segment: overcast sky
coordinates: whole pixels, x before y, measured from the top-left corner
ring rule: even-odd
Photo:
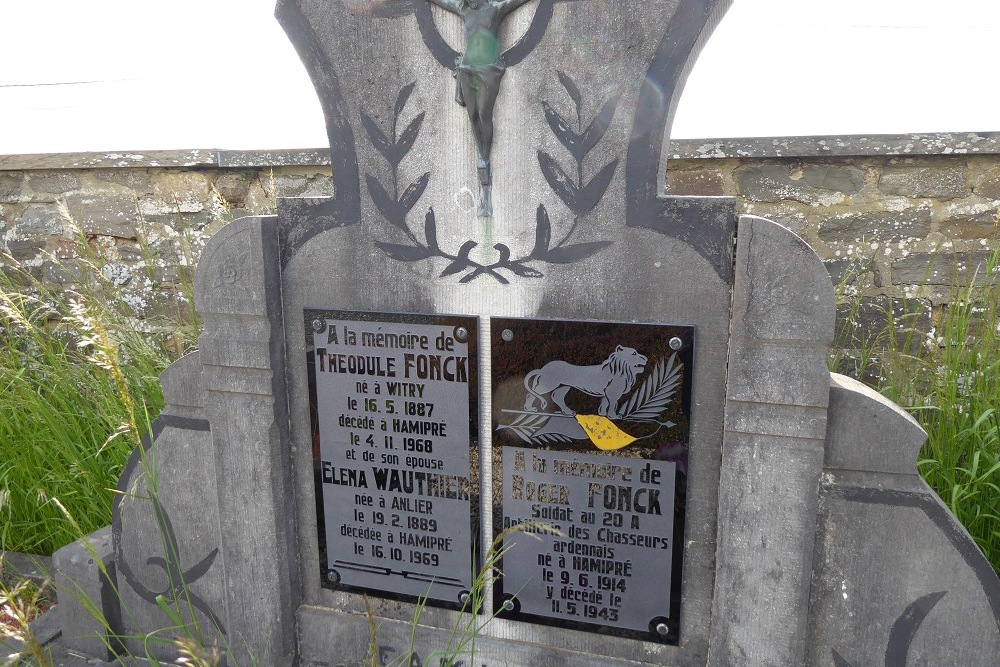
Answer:
[[[274,0],[0,0],[0,154],[20,153],[183,148],[291,148],[325,146],[322,114],[305,71],[273,16]],[[1000,1],[991,0],[737,0],[696,64],[678,110],[672,135],[681,138],[835,134],[1000,131],[1000,87],[995,80],[1000,49]]]

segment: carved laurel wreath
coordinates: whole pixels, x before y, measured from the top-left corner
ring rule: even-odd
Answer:
[[[370,141],[390,165],[392,172],[391,192],[371,174],[366,174],[366,184],[373,202],[383,217],[406,236],[408,244],[375,241],[375,245],[393,260],[411,262],[438,257],[451,261],[439,277],[465,272],[458,282],[467,283],[486,274],[502,284],[510,284],[502,269],[524,278],[538,278],[544,275],[533,263],[566,264],[584,259],[611,245],[610,241],[569,243],[582,216],[592,210],[602,199],[616,171],[618,159],[604,165],[592,179],[583,183],[583,162],[586,156],[604,137],[614,117],[621,95],[617,94],[605,101],[597,115],[582,129],[582,99],[579,89],[567,75],[557,71],[558,78],[574,103],[576,111],[576,130],[546,101],[541,102],[548,125],[576,162],[575,179],[549,154],[539,149],[538,159],[541,170],[548,184],[575,216],[569,230],[558,243],[552,246],[552,226],[549,214],[544,205],[539,204],[536,211],[534,247],[529,254],[514,259],[508,245],[497,243],[493,247],[501,255],[495,263],[483,264],[470,258],[470,253],[479,243],[467,239],[453,255],[442,248],[438,243],[436,217],[432,206],[425,215],[423,243],[405,221],[426,189],[432,172],[426,172],[400,192],[399,167],[402,160],[413,147],[425,116],[423,111],[413,119],[401,133],[397,133],[399,119],[416,85],[415,81],[402,88],[396,98],[388,137],[370,116],[361,112],[361,122]]]

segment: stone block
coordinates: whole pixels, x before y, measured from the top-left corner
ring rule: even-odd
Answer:
[[[949,199],[963,197],[970,193],[970,188],[966,180],[966,169],[964,165],[921,167],[909,166],[890,166],[883,169],[878,186],[883,193],[911,198],[930,198]]]
[[[177,264],[176,259],[171,260],[169,259],[165,261],[156,261],[153,268],[153,278],[154,282],[161,285],[166,284],[176,285],[182,282],[182,268]],[[192,272],[188,271],[186,275],[189,276]]]
[[[699,196],[721,196],[726,195],[723,175],[718,171],[706,169],[698,170],[669,171],[667,175],[667,191],[672,195]]]
[[[64,231],[65,219],[58,206],[54,204],[44,203],[29,204],[21,216],[15,228],[15,232],[20,238],[37,237],[47,237],[60,234]]]
[[[766,440],[749,436],[731,438],[727,436],[726,453],[728,461],[724,466],[720,504],[720,534],[717,576],[717,591],[713,615],[711,658],[708,665],[773,666],[800,665],[806,648],[806,617],[801,611],[808,599],[812,557],[801,550],[806,535],[814,538],[819,470],[822,463],[822,443],[806,443],[794,438]]]
[[[80,186],[80,180],[74,173],[68,172],[32,172],[27,175],[27,184],[34,193],[38,193],[58,195],[78,189]]]
[[[835,372],[874,386],[880,382],[878,363],[878,358],[852,350],[842,350],[836,350],[833,366]]]
[[[229,206],[241,206],[245,200],[251,184],[255,176],[254,172],[250,170],[228,170],[223,172],[215,179],[214,186],[216,190]]]
[[[783,165],[762,165],[760,166],[750,166],[737,168],[734,172],[738,195],[750,201],[775,203],[787,199],[791,199],[795,191],[790,185],[789,168]]]
[[[808,599],[818,491],[822,464],[829,380],[825,361],[834,321],[835,307],[830,276],[814,252],[799,238],[770,221],[742,216],[739,224],[730,351],[732,361],[727,389],[726,428],[720,485],[718,562],[709,665],[801,665],[806,651],[806,617],[799,612]],[[788,369],[771,368],[783,352]]]
[[[173,406],[182,406],[191,411],[201,411],[205,398],[204,388],[202,382],[202,366],[199,352],[192,352],[177,360],[160,374],[160,381],[163,387],[164,400],[166,404]]]
[[[70,260],[65,260],[61,261],[45,261],[42,267],[43,276],[47,282],[63,285],[78,285],[87,282],[89,278],[89,269],[78,261]]]
[[[990,200],[1000,200],[1000,166],[996,166],[983,173],[974,184],[973,191],[975,194]]]
[[[905,209],[899,212],[891,211],[877,211],[839,214],[821,221],[818,228],[818,235],[820,239],[827,242],[896,241],[904,239],[923,239],[932,231],[932,215],[929,205]]]
[[[46,246],[45,240],[38,238],[32,239],[9,240],[6,244],[9,254],[17,261],[23,263],[37,259]]]
[[[888,348],[914,354],[920,349],[931,326],[931,303],[922,299],[904,299],[877,296],[873,297],[862,297],[838,305],[835,347],[843,349],[873,351],[877,354],[881,350]]]
[[[0,552],[2,559],[2,572],[14,575],[23,579],[27,579],[40,584],[46,580],[51,579],[53,570],[51,557],[31,554],[24,554],[16,552]]]
[[[814,188],[840,192],[850,195],[858,193],[864,185],[864,173],[856,167],[850,166],[841,166],[822,164],[813,164],[802,167],[802,179]]]
[[[215,505],[221,518],[241,514],[241,522],[223,520],[219,527],[219,551],[226,562],[240,564],[241,578],[226,577],[225,594],[229,633],[246,638],[244,645],[233,649],[238,655],[269,653],[275,663],[289,662],[295,652],[294,619],[286,613],[297,593],[298,570],[286,566],[297,558],[294,548],[293,505],[289,476],[285,376],[283,345],[279,338],[283,327],[281,286],[278,268],[277,221],[273,218],[246,218],[223,227],[205,247],[195,281],[196,305],[206,324],[199,343],[207,419],[211,421],[218,495]]]
[[[94,169],[87,172],[96,180],[123,186],[140,197],[146,194],[152,194],[153,187],[149,170],[142,169],[118,168],[116,169]]]
[[[212,202],[211,185],[207,172],[197,171],[164,171],[154,173],[152,180],[153,186],[153,194],[163,202],[172,211],[182,213],[197,213],[203,211]]]
[[[944,208],[943,215],[939,216],[940,229],[948,238],[972,240],[979,239],[987,239],[993,248],[1000,232],[1000,222],[997,202],[977,196],[973,196],[962,200],[958,200],[948,203]]]
[[[193,231],[200,232],[215,221],[216,217],[213,209],[208,209],[197,212],[180,212],[154,198],[145,198],[140,203],[144,221],[149,227],[161,226],[168,227],[175,232]]]
[[[738,346],[731,350],[729,371],[730,377],[728,400],[745,401],[803,406],[826,406],[828,390],[820,383],[818,387],[816,373],[825,370],[825,352],[818,348],[788,348],[780,343],[768,341],[757,341],[754,345]],[[807,371],[803,369],[820,369]]]
[[[19,200],[21,194],[24,178],[22,172],[0,172],[0,202],[15,202]]]
[[[153,424],[154,444],[135,449],[119,480],[112,525],[119,586],[127,648],[135,655],[146,655],[142,635],[155,630],[165,637],[202,635],[208,644],[217,638],[224,645],[228,636],[237,648],[244,639],[230,635],[226,619],[224,557],[220,550],[220,522],[211,431],[208,422],[170,404]],[[158,659],[172,661],[176,656],[175,645],[154,643],[149,648]],[[160,594],[169,602],[186,627],[178,629],[156,602]],[[176,378],[191,369],[186,361],[168,377]]]
[[[856,269],[856,263],[849,259],[838,259],[836,260],[824,260],[824,264],[830,274],[832,283],[837,286],[843,283],[851,284],[855,283],[864,272]]]
[[[914,418],[901,408],[862,383],[848,377],[831,373],[829,410],[824,467],[830,469],[879,472],[914,476],[917,471],[916,464],[919,451],[928,437]]]
[[[279,197],[294,197],[303,196],[303,194],[309,186],[308,179],[303,175],[282,175],[273,176],[273,186]],[[262,187],[269,192],[272,188],[272,182],[265,177],[262,181]]]
[[[983,294],[976,294],[970,302],[951,302],[944,305],[942,309],[940,329],[937,333],[942,334],[949,321],[958,322],[968,321],[968,325],[965,331],[969,341],[974,341],[983,337],[992,337],[997,335],[1000,318],[1000,303],[993,301],[983,301],[984,297],[990,299],[994,298],[990,290]],[[939,345],[943,344],[943,339],[939,337],[937,341]]]
[[[29,631],[36,641],[43,646],[47,646],[62,635],[61,621],[57,608],[49,609],[49,613],[45,613],[31,621],[29,624]]]
[[[1000,233],[1000,227],[997,220],[997,211],[994,210],[984,214],[973,216],[962,216],[949,219],[946,223],[942,223],[940,227],[942,233],[950,239],[961,240],[974,240],[985,239],[994,245]]]
[[[936,285],[962,287],[972,284],[978,286],[995,283],[997,274],[988,275],[987,264],[992,253],[988,251],[975,251],[977,252],[916,253],[894,261],[891,268],[892,284],[897,285]]]
[[[104,265],[101,269],[102,276],[114,287],[122,287],[128,284],[132,279],[132,270],[127,266],[119,262],[111,262]]]
[[[917,475],[866,474],[831,471],[826,474],[821,494],[821,511],[810,605],[810,650],[806,664],[818,666],[835,665],[846,667],[874,664],[899,665],[953,665],[965,667],[993,667],[1000,652],[1000,581],[969,535],[937,497]],[[868,419],[853,426],[851,449],[863,450],[888,444],[878,435],[877,424]],[[900,452],[895,445],[880,452],[883,460],[894,452],[905,456],[913,472],[914,444],[912,438]],[[866,460],[854,460],[850,465],[866,465]]]
[[[126,239],[135,239],[137,235],[138,212],[136,199],[130,194],[108,194],[107,196],[95,194],[73,194],[65,200],[72,219],[85,235],[92,236],[108,236]]]
[[[121,261],[133,264],[144,261],[146,256],[142,248],[137,243],[121,243],[116,246],[118,256]]]
[[[153,302],[156,295],[140,288],[133,288],[129,289],[123,289],[118,292],[118,298],[130,308],[134,316],[141,318],[145,318],[154,314],[155,310]]]
[[[334,195],[333,182],[329,175],[316,175],[308,179],[306,189],[298,196],[307,197],[331,197]]]
[[[270,187],[264,188],[259,181],[255,181],[250,187],[244,202],[244,209],[251,215],[257,215],[274,212],[276,208],[276,200],[273,191]]]
[[[827,345],[831,340],[835,314],[834,294],[827,272],[813,250],[801,239],[779,225],[767,220],[742,216],[737,238],[746,240],[739,246],[745,248],[746,255],[738,258],[737,263],[745,267],[741,278],[745,286],[734,294],[733,319],[741,324],[733,327],[733,338],[823,341]],[[782,257],[782,262],[770,261],[774,257]]]
[[[150,247],[149,251],[154,281],[159,282],[178,282],[182,271],[193,272],[194,266],[187,266],[187,262],[184,258],[184,250],[180,243],[173,239],[167,238],[157,242]]]
[[[805,168],[797,168],[787,164],[763,164],[737,168],[734,172],[738,193],[749,201],[775,203],[786,200],[792,200],[816,206],[829,206],[843,202],[846,196],[859,192],[864,183],[863,172],[854,167],[842,167],[827,165],[811,165]]]
[[[741,213],[747,215],[757,215],[777,223],[799,235],[809,232],[811,226],[809,218],[812,211],[810,207],[799,202],[789,201],[784,201],[774,204],[766,203],[741,202]]]
[[[52,558],[59,603],[56,608],[61,622],[63,643],[68,647],[102,660],[111,660],[115,656],[109,632],[120,632],[120,612],[116,571],[113,555],[111,526],[107,526],[57,551]]]
[[[5,203],[0,199],[0,232],[6,232],[12,225],[15,220],[23,213],[24,207],[20,205],[9,203]]]
[[[193,310],[190,304],[186,299],[179,285],[157,286],[156,290],[145,290],[138,295],[144,303],[136,305],[141,308],[143,314],[155,314],[164,315],[180,322],[187,324],[192,323]]]
[[[876,287],[882,287],[883,279],[880,267],[873,261],[859,258],[824,260],[824,264],[829,272],[833,283],[838,288],[870,284]]]
[[[79,239],[75,238],[71,239],[63,237],[54,239],[54,252],[55,259],[60,260],[74,259],[79,258],[82,247]]]

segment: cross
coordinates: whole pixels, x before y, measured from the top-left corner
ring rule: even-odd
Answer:
[[[498,35],[501,23],[507,15],[531,0],[398,0],[377,6],[372,15],[382,18],[394,18],[414,13],[425,45],[442,66],[452,70],[456,81],[455,102],[466,108],[471,123],[477,151],[477,170],[480,188],[478,217],[492,217],[492,174],[490,157],[493,140],[493,112],[502,77],[507,67],[518,64],[538,45],[552,16],[553,2],[570,0],[541,0],[527,32],[508,50],[500,53]],[[465,25],[466,50],[462,55],[450,48],[438,32],[430,11],[431,2],[462,17]]]

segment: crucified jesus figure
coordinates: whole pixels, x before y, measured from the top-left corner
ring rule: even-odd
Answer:
[[[505,66],[500,53],[499,34],[500,25],[506,16],[530,0],[429,0],[434,4],[461,16],[465,25],[466,50],[456,60],[455,67],[456,89],[455,100],[460,105],[466,107],[472,127],[477,149],[477,168],[480,186],[479,217],[492,217],[490,153],[493,141],[493,112]]]

